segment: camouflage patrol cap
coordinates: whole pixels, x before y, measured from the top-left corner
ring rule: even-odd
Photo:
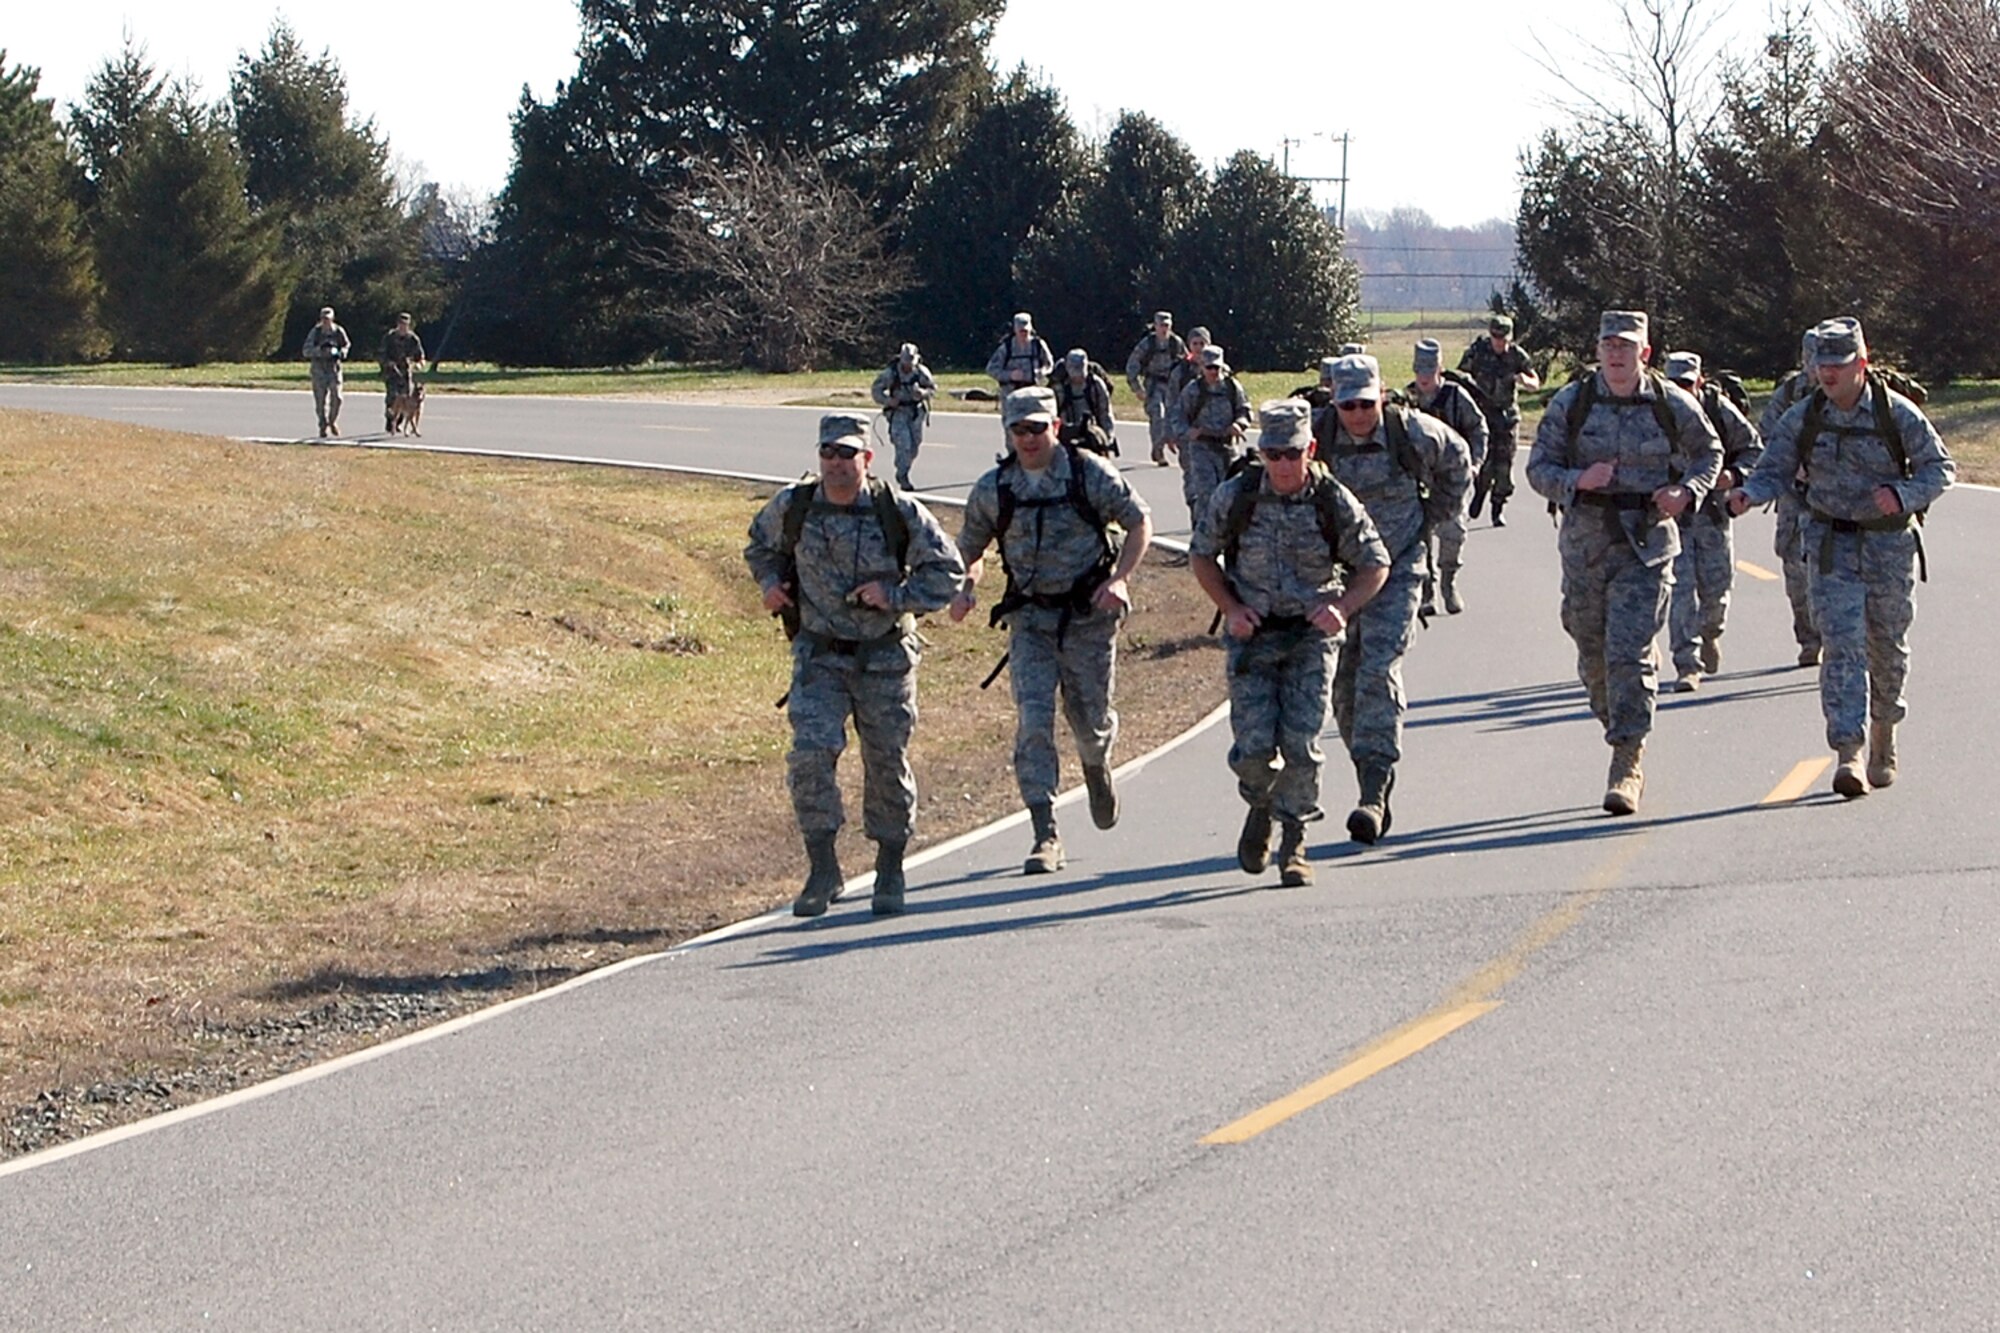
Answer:
[[[1015,330],[1033,330],[1032,315],[1027,312],[1018,312],[1013,316],[1012,323]]]
[[[335,316],[335,312],[333,308],[329,306],[320,308],[319,315],[320,318],[330,319]]]
[[[869,424],[866,418],[854,414],[839,413],[823,415],[819,420],[818,445],[837,444],[851,445],[865,450],[869,448],[868,436]]]
[[[1699,354],[1691,351],[1676,351],[1668,354],[1665,360],[1663,373],[1667,379],[1685,387],[1691,386],[1699,380],[1702,370],[1702,359]]]
[[[1024,422],[1053,423],[1057,414],[1055,395],[1048,388],[1031,386],[1015,390],[1007,394],[1002,404],[1003,425],[1010,426]]]
[[[1360,401],[1379,401],[1381,385],[1379,364],[1376,358],[1363,354],[1352,354],[1337,358],[1334,369],[1334,402],[1341,403]]]
[[[1171,325],[1173,322],[1173,317],[1170,311],[1161,310],[1155,312],[1153,316],[1153,322],[1157,324],[1164,324]]]
[[[1227,371],[1228,367],[1225,358],[1225,349],[1219,344],[1209,343],[1202,351],[1200,359],[1202,367],[1206,369],[1212,367]]]
[[[1609,339],[1622,339],[1632,341],[1643,347],[1647,345],[1649,333],[1647,315],[1644,311],[1621,310],[1605,310],[1600,315],[1599,342]]]
[[[1204,326],[1194,326],[1187,335],[1189,342],[1199,340],[1205,343],[1211,340],[1211,332]]]
[[[908,362],[913,362],[919,359],[919,350],[915,344],[906,342],[899,349],[899,359]]]
[[[1442,347],[1436,339],[1425,338],[1415,344],[1413,359],[1413,372],[1419,375],[1437,373],[1442,367]]]
[[[396,317],[398,322],[411,322],[413,316],[408,312],[400,312]]]
[[[1259,410],[1259,433],[1256,444],[1260,450],[1270,448],[1306,448],[1312,441],[1310,407],[1303,399],[1288,398],[1263,402]]]
[[[1815,329],[1816,345],[1813,355],[1813,363],[1819,366],[1847,364],[1867,357],[1867,348],[1859,319],[1848,317],[1825,320]]]
[[[1514,321],[1509,315],[1496,313],[1490,317],[1488,327],[1489,333],[1511,336],[1514,331]]]
[[[1334,369],[1338,363],[1338,356],[1321,358],[1319,369],[1320,378],[1323,383],[1331,383],[1334,373]]]
[[[1340,345],[1338,353],[1341,357],[1366,354],[1367,349],[1365,344],[1356,342],[1347,342]]]
[[[1065,358],[1067,364],[1073,369],[1081,370],[1088,364],[1088,356],[1086,350],[1082,348],[1073,348],[1068,351]]]

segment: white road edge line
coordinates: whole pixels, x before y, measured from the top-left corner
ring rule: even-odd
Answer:
[[[0,1180],[251,1102],[461,1031],[514,1010],[646,964],[686,953],[788,918],[788,908],[778,910],[701,935],[661,952],[626,959],[569,979],[555,986],[449,1019],[442,1023],[241,1089],[56,1146],[0,1164]],[[692,474],[718,478],[787,484],[796,479],[674,465],[379,441],[363,447],[598,465]],[[915,854],[905,864],[914,869],[1027,822],[1027,812],[1019,811]],[[1114,777],[1125,778],[1191,741],[1228,716],[1225,702],[1180,734],[1114,770]],[[850,880],[841,890],[842,898],[873,884],[873,871]],[[1074,804],[1086,795],[1084,788],[1075,788],[1057,797],[1056,806]],[[918,493],[922,498],[962,506],[963,499]],[[1162,538],[1153,544],[1184,552],[1185,543]],[[238,442],[292,444],[296,441],[242,440]]]

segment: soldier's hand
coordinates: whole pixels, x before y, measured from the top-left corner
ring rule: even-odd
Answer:
[[[953,623],[961,623],[976,604],[976,594],[970,589],[963,589],[953,598],[948,607],[948,616]]]
[[[873,581],[855,589],[851,596],[861,604],[874,609],[886,611],[893,610],[893,591],[884,581]]]
[[[1652,500],[1655,507],[1664,515],[1670,518],[1676,518],[1687,510],[1692,500],[1691,492],[1684,486],[1674,484],[1659,488],[1653,494]]]
[[[1751,506],[1751,502],[1745,491],[1739,487],[1730,491],[1726,501],[1728,512],[1734,517],[1741,517]]]
[[[1598,491],[1606,489],[1614,482],[1616,474],[1616,463],[1610,460],[1602,460],[1586,467],[1578,478],[1576,484],[1576,489],[1580,491]]]
[[[1347,617],[1336,604],[1328,603],[1316,609],[1309,618],[1310,622],[1329,635],[1335,635],[1343,633],[1348,623]]]
[[[1873,495],[1878,510],[1884,517],[1892,517],[1904,512],[1899,496],[1891,487],[1884,485],[1876,488]]]
[[[1129,610],[1132,604],[1126,579],[1114,578],[1108,580],[1097,589],[1092,598],[1092,605],[1098,610],[1108,612],[1123,610]]]
[[[794,600],[783,584],[776,584],[764,592],[763,604],[766,611],[774,614],[794,605]]]
[[[1252,637],[1261,623],[1261,616],[1253,609],[1240,603],[1236,608],[1227,613],[1225,620],[1225,631],[1230,637],[1240,640],[1246,640]]]
[[[1715,492],[1726,493],[1734,489],[1740,479],[1732,469],[1724,468],[1719,474],[1714,486]]]

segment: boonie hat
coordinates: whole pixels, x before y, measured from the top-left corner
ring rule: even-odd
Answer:
[[[865,450],[869,448],[868,437],[869,422],[866,418],[852,414],[841,413],[823,415],[819,420],[818,445],[837,444],[852,445]]]
[[[1002,402],[1003,423],[1009,427],[1018,423],[1039,421],[1044,424],[1053,422],[1057,416],[1055,396],[1049,389],[1037,386],[1018,389],[1009,393]]]
[[[1635,342],[1641,346],[1648,345],[1648,316],[1644,311],[1621,310],[1606,310],[1601,313],[1600,322],[1599,341],[1616,338]]]
[[[1685,387],[1690,386],[1700,378],[1702,367],[1702,359],[1699,354],[1689,351],[1677,351],[1667,354],[1664,365],[1664,374],[1667,379]]]
[[[1339,404],[1362,400],[1380,401],[1380,369],[1376,358],[1362,353],[1338,357],[1334,369],[1334,401]]]
[[[1438,340],[1426,338],[1415,343],[1413,359],[1413,372],[1420,375],[1439,371],[1442,363],[1442,350]]]
[[[1302,448],[1310,445],[1313,440],[1309,406],[1301,399],[1268,400],[1260,406],[1257,448]]]
[[[1204,326],[1194,326],[1187,335],[1188,341],[1200,340],[1204,342],[1210,341],[1212,336],[1208,328]]]

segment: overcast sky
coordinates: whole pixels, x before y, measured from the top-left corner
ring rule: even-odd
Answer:
[[[1536,39],[1579,63],[1587,42],[1612,43],[1619,33],[1616,0],[1540,0],[1532,5],[1440,0],[1429,5],[1173,0],[1086,4],[1078,0],[1013,0],[996,34],[992,55],[1003,71],[1024,60],[1061,89],[1080,128],[1100,135],[1126,106],[1153,114],[1211,164],[1244,147],[1279,159],[1289,138],[1290,168],[1302,177],[1340,174],[1339,134],[1350,133],[1348,208],[1378,211],[1411,204],[1452,225],[1513,216],[1517,149],[1559,118],[1556,82],[1535,63]],[[1,32],[9,62],[39,66],[42,92],[66,108],[129,30],[164,73],[193,77],[206,97],[220,99],[239,52],[261,47],[274,17],[282,13],[311,50],[329,49],[347,77],[352,111],[375,122],[412,174],[482,194],[498,190],[510,165],[509,117],[525,84],[541,99],[574,70],[578,25],[574,0],[506,0],[499,4],[430,3],[397,7],[392,20],[350,5],[277,5],[265,0],[210,0],[171,7],[124,0],[63,0],[53,4],[14,4]],[[1727,34],[1756,34],[1767,22],[1764,3],[1711,3]]]

